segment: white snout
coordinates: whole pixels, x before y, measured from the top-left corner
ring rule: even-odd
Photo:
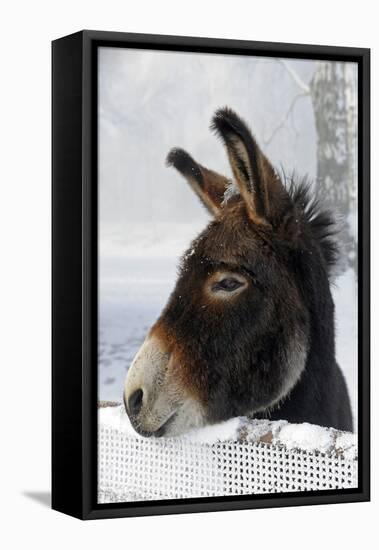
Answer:
[[[136,355],[126,377],[124,389],[124,400],[126,411],[136,431],[143,435],[156,435],[160,436],[177,435],[186,431],[192,427],[204,425],[204,416],[202,406],[185,394],[183,390],[173,377],[172,363],[175,359],[165,348],[164,344],[155,335],[149,335]]]

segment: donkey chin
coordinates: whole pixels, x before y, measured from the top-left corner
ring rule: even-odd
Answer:
[[[174,365],[175,359],[174,355],[165,351],[159,339],[152,335],[149,335],[136,355],[126,378],[124,390],[124,402],[125,408],[134,429],[142,436],[169,437],[179,435],[191,429],[206,425],[204,408],[198,401],[183,393],[183,389],[175,382],[170,374],[175,370]]]

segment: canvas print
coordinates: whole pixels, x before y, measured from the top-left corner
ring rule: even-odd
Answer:
[[[98,503],[114,503],[352,489],[358,486],[357,407],[358,354],[357,191],[358,76],[356,63],[135,49],[122,47],[99,47],[98,58]]]

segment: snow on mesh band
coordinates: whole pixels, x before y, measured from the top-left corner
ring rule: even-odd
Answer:
[[[202,429],[182,437],[170,438],[142,438],[132,431],[122,407],[108,407],[99,410],[98,451],[98,503],[241,495],[332,489],[347,489],[357,487],[357,435],[308,424],[292,425],[284,421],[273,422],[237,418],[220,425]]]

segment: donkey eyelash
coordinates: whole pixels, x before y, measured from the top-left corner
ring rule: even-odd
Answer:
[[[251,270],[247,268],[243,267],[239,268],[239,270],[237,270],[232,266],[228,266],[227,264],[223,263],[219,265],[226,271],[228,271],[232,273],[235,272],[238,276],[238,272],[239,273],[245,276],[255,285],[260,286],[259,282],[255,273]]]
[[[238,274],[243,275],[248,278],[249,281],[255,286],[260,289],[264,288],[260,283],[257,277],[255,272],[245,267],[239,267],[239,269],[236,269],[235,265],[230,265],[225,262],[219,262],[213,261],[208,258],[203,258],[202,262],[206,263],[210,266],[211,270],[228,272],[232,274],[234,273]],[[210,271],[207,275],[211,275]]]
[[[256,274],[252,271],[246,268],[242,268],[241,271],[250,279],[252,283],[258,286],[260,286],[258,281],[257,278]]]

